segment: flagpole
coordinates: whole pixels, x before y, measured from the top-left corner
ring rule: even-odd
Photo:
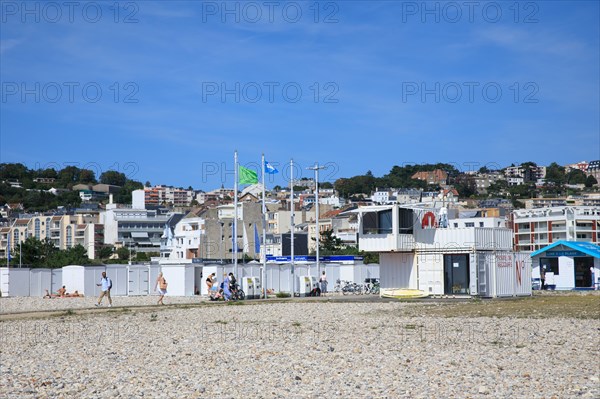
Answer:
[[[241,278],[238,275],[237,242],[237,215],[238,193],[238,155],[237,150],[234,153],[234,204],[233,227],[233,246],[232,251],[234,266],[234,275],[237,279]]]
[[[262,219],[263,227],[262,231],[263,243],[266,243],[266,202],[265,175],[265,158],[263,153],[261,158],[262,170]],[[262,281],[262,285],[264,292],[264,298],[267,299],[267,293],[266,270],[266,250],[265,250],[262,262],[262,275],[261,277]]]
[[[295,228],[294,219],[295,214],[294,199],[294,183],[293,170],[294,172],[293,163],[293,158],[290,161],[290,178],[291,194],[290,198],[291,222],[291,274],[292,278],[291,287],[291,293],[292,299],[295,295],[295,265],[294,254],[294,232]]]

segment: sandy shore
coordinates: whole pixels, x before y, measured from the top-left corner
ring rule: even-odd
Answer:
[[[566,398],[571,397],[596,398],[600,396],[600,348],[600,321],[596,319],[544,319],[415,317],[405,310],[412,304],[393,302],[376,303],[296,302],[209,306],[187,308],[169,307],[109,311],[39,319],[0,322],[1,363],[0,398],[73,398],[180,398],[302,398],[325,397],[354,398]],[[20,298],[18,307],[32,308],[61,301]],[[18,306],[2,298],[3,307]]]

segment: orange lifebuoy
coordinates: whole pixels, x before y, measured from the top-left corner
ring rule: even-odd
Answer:
[[[422,228],[432,228],[436,227],[436,218],[433,212],[429,211],[424,214],[422,221]]]

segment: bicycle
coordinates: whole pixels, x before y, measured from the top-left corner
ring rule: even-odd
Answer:
[[[234,284],[231,288],[230,286],[231,295],[231,299],[234,300],[243,300],[245,299],[245,295],[244,291],[240,288],[238,284]]]

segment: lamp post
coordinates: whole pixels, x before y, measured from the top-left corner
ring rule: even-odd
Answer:
[[[220,238],[219,249],[220,261],[222,265],[223,263],[223,238],[224,240],[223,234],[223,230],[224,222],[219,222],[220,228]]]
[[[316,229],[316,256],[317,274],[317,278],[319,278],[320,272],[320,261],[319,250],[320,242],[319,219],[319,206],[318,185],[318,181],[319,171],[327,168],[323,166],[319,166],[318,162],[315,162],[315,165],[306,169],[310,170],[314,170],[315,174],[315,203],[316,209],[315,207]]]

